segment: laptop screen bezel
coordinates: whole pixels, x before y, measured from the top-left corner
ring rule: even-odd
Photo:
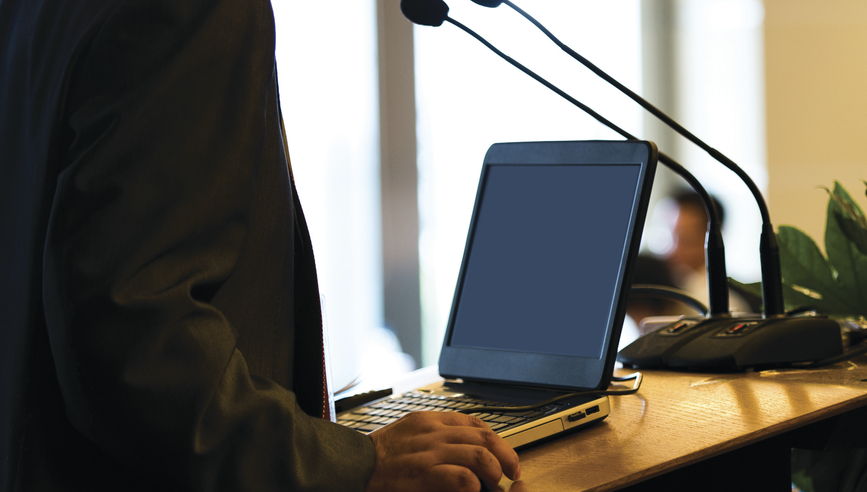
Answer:
[[[561,142],[535,142],[499,143],[491,146],[485,157],[467,240],[439,362],[440,375],[448,379],[572,391],[606,388],[609,384],[616,356],[617,346],[626,310],[627,294],[645,220],[657,159],[657,149],[651,141],[565,141]],[[614,315],[610,317],[600,357],[589,357],[483,349],[452,345],[451,340],[463,285],[481,198],[483,194],[486,174],[492,165],[621,165],[625,164],[640,165],[625,244],[621,258],[613,303]]]

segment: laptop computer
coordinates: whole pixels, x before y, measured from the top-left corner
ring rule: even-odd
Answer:
[[[521,447],[601,421],[611,412],[607,396],[582,396],[527,410],[528,406],[568,393],[609,388],[629,290],[656,166],[657,152],[653,143],[641,141],[566,141],[493,144],[486,154],[448,325],[439,360],[439,371],[443,382],[379,400],[337,414],[338,422],[368,433],[414,410],[473,411],[515,448]]]

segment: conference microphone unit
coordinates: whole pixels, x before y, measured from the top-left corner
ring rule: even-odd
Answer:
[[[709,220],[706,253],[711,310],[709,318],[699,318],[678,322],[643,337],[621,351],[618,360],[630,367],[672,367],[703,370],[741,370],[753,367],[770,367],[827,360],[839,356],[843,349],[839,324],[825,317],[790,317],[784,313],[782,301],[782,283],[778,248],[766,204],[756,185],[734,162],[696,137],[676,122],[562,43],[538,22],[509,1],[472,0],[486,7],[497,7],[504,2],[532,22],[562,49],[634,100],[680,134],[707,152],[741,178],[753,194],[759,207],[763,221],[761,252],[764,315],[741,318],[730,318],[728,310],[728,294],[723,245],[716,206],[695,178],[663,152],[658,159],[686,179],[704,201]],[[627,139],[635,138],[589,108],[500,51],[473,31],[448,16],[449,7],[441,0],[401,0],[401,8],[405,16],[413,23],[436,27],[448,22],[470,34],[502,58]]]

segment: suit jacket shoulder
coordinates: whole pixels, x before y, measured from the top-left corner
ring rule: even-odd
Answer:
[[[299,265],[313,265],[309,250],[296,250],[296,213],[279,124],[274,63],[274,25],[269,3],[262,1],[224,0],[188,2],[161,0],[62,2],[1,2],[0,6],[4,71],[0,87],[0,146],[4,196],[2,224],[17,233],[2,243],[4,307],[12,312],[4,344],[2,404],[3,486],[37,490],[144,488],[215,490],[362,490],[373,470],[373,447],[368,437],[304,414],[292,390],[298,369],[293,364],[297,335],[313,327],[297,325],[298,294],[315,292],[315,283],[296,284]]]

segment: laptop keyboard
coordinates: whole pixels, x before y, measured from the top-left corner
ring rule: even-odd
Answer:
[[[423,411],[457,411],[473,407],[501,407],[518,406],[514,404],[479,399],[466,396],[445,396],[428,394],[417,391],[410,391],[398,397],[386,399],[357,409],[338,418],[338,423],[367,434],[395,421],[410,412]],[[479,418],[496,431],[504,431],[538,418],[559,409],[560,405],[549,405],[532,411],[512,412],[480,412],[470,414]]]

